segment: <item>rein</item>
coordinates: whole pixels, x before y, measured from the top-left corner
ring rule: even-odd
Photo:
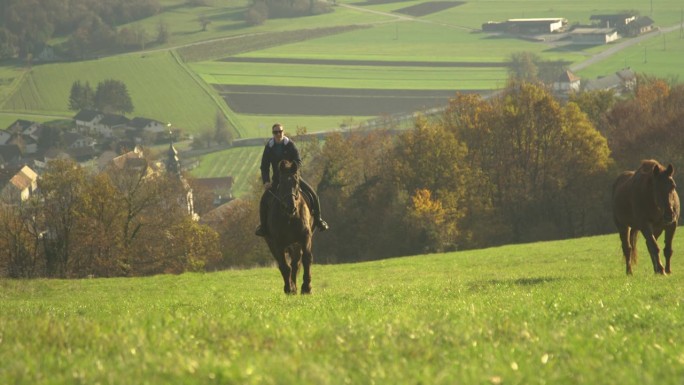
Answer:
[[[281,208],[285,209],[287,206],[285,202],[276,194],[269,188],[267,191],[280,203]],[[297,193],[295,194],[290,194],[296,199],[294,200],[298,199],[299,195],[299,185],[298,181],[296,185],[297,187],[296,189]]]

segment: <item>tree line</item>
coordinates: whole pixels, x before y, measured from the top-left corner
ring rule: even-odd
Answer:
[[[94,110],[113,113],[120,113],[124,114],[133,112],[134,107],[126,86],[124,82],[112,79],[108,79],[98,83],[95,90],[90,86],[89,82],[82,83],[76,80],[72,85],[70,92],[68,105],[70,110],[74,111],[87,110]]]
[[[162,20],[152,32],[140,25],[120,26],[156,15],[164,10],[158,0],[4,0],[0,4],[0,60],[18,57],[29,61],[40,53],[51,39],[60,37],[64,40],[53,48],[57,56],[67,59],[83,59],[109,53],[142,50],[151,45],[167,43],[171,36],[170,26]],[[326,1],[310,0],[253,0],[252,4],[245,10],[244,17],[247,24],[260,24],[269,19],[315,15],[332,11],[331,7]],[[196,20],[201,31],[206,31],[212,19],[201,13]],[[184,5],[191,7],[205,6],[213,0],[185,0]]]
[[[624,98],[609,91],[582,92],[560,101],[544,84],[513,79],[501,93],[487,100],[477,95],[456,94],[442,114],[416,118],[413,128],[402,130],[345,129],[318,141],[302,128],[293,136],[304,159],[304,178],[318,188],[324,215],[332,230],[315,236],[314,255],[318,263],[339,263],[524,242],[578,237],[613,232],[610,205],[611,184],[621,171],[636,169],[642,159],[653,159],[684,168],[684,157],[679,150],[684,144],[684,86],[642,76],[633,94]],[[272,259],[263,240],[252,233],[258,221],[258,201],[263,190],[256,173],[250,193],[227,204],[220,219],[205,224],[193,221],[180,203],[187,191],[172,178],[148,178],[140,171],[111,168],[93,175],[70,161],[51,162],[40,180],[39,194],[20,206],[0,205],[0,272],[13,277],[36,277],[129,276],[271,264]],[[195,207],[201,216],[211,210],[210,195],[195,189]],[[675,179],[682,186],[684,174],[675,171]]]
[[[637,169],[642,159],[653,159],[684,168],[684,156],[679,150],[684,144],[684,85],[672,85],[663,80],[641,76],[633,96],[616,96],[611,90],[576,93],[567,100],[558,100],[545,84],[513,79],[499,95],[488,99],[475,95],[456,94],[442,115],[417,119],[413,128],[403,131],[355,130],[340,132],[327,137],[324,143],[305,140],[305,136],[293,136],[305,156],[304,176],[319,192],[324,215],[332,229],[315,237],[314,254],[318,262],[348,262],[442,251],[477,248],[506,244],[578,237],[614,232],[609,202],[612,183],[620,171]],[[271,263],[262,241],[250,235],[257,221],[257,205],[262,189],[256,184],[253,193],[239,203],[241,215],[226,218],[222,227],[237,235],[230,240],[236,252],[226,256],[244,264]],[[676,173],[675,177],[681,185],[684,173]]]
[[[149,38],[142,28],[117,30],[116,26],[152,16],[159,13],[161,9],[158,0],[68,0],[3,0],[0,4],[0,60],[15,57],[28,58],[39,53],[48,41],[55,37],[67,37],[66,42],[59,46],[60,54],[75,58],[79,58],[103,49],[124,48],[144,44]],[[161,38],[169,37],[161,33]]]

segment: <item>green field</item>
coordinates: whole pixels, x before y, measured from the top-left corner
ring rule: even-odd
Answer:
[[[673,276],[654,277],[648,257],[643,255],[633,277],[625,277],[617,234],[605,236],[393,259],[367,263],[313,266],[313,296],[284,296],[282,282],[276,267],[201,274],[165,275],[146,278],[71,280],[0,280],[0,384],[163,384],[464,384],[680,384],[684,375],[683,297],[684,271],[681,255],[674,253]],[[683,250],[684,240],[675,237],[675,250]]]
[[[681,6],[678,1],[669,0],[647,3],[639,1],[604,2],[597,8],[595,2],[585,1],[552,5],[535,0],[503,1],[474,1],[420,17],[412,17],[399,13],[404,8],[424,2],[408,1],[375,4],[343,0],[338,3],[334,13],[289,20],[270,20],[261,26],[248,27],[242,17],[248,1],[217,0],[204,7],[192,7],[175,0],[161,1],[163,12],[154,17],[136,22],[152,34],[162,21],[172,30],[169,42],[162,46],[147,47],[156,50],[174,49],[205,41],[217,41],[263,33],[349,25],[365,25],[373,27],[297,42],[270,42],[268,46],[238,55],[243,57],[348,60],[413,61],[504,62],[512,52],[532,51],[549,60],[565,60],[576,63],[609,47],[566,50],[553,45],[508,38],[495,38],[478,32],[482,22],[518,17],[565,17],[571,22],[587,23],[591,14],[616,12],[627,9],[633,9],[650,16],[661,26],[669,26],[681,21]],[[147,52],[76,63],[35,65],[25,77],[11,67],[0,67],[0,111],[6,114],[44,114],[66,117],[74,116],[66,107],[69,88],[74,80],[97,82],[107,78],[115,78],[126,82],[136,107],[133,115],[168,121],[190,133],[195,133],[210,127],[218,110],[229,118],[239,137],[261,136],[252,130],[253,118],[234,113],[212,89],[211,84],[282,85],[355,88],[404,89],[491,89],[504,86],[506,71],[500,68],[449,68],[328,66],[202,62],[186,66],[171,55]],[[674,77],[681,75],[681,39],[676,32],[664,38],[660,37],[616,55],[582,71],[581,75],[594,77],[611,73],[625,66],[657,76]],[[337,116],[317,117],[319,126],[337,127],[344,122]],[[205,32],[201,30],[198,19],[202,15],[212,21]],[[290,115],[276,119],[298,121],[312,118]],[[368,116],[353,116],[359,122]],[[225,40],[225,46],[231,46],[231,40]]]
[[[260,165],[263,146],[251,146],[247,147],[238,147],[209,154],[201,157],[199,166],[191,171],[191,175],[196,178],[207,178],[233,176],[233,187],[232,192],[234,196],[240,197],[247,192],[252,182],[260,179]]]
[[[94,89],[99,82],[108,79],[114,79],[124,81],[131,96],[135,109],[132,115],[145,117],[171,123],[176,127],[183,128],[191,133],[203,127],[212,128],[219,108],[214,99],[213,90],[200,82],[178,62],[177,58],[168,52],[161,53],[115,56],[96,60],[35,66],[27,76],[23,86],[2,105],[2,110],[18,113],[27,113],[62,114],[71,118],[75,113],[68,111],[68,100],[71,86],[74,81],[89,82]]]
[[[662,34],[647,41],[624,50],[615,55],[584,70],[577,73],[585,78],[593,78],[611,73],[612,68],[630,68],[637,73],[658,74],[659,77],[676,80],[680,82],[684,81],[684,37],[680,37],[681,31],[675,31],[666,34]]]

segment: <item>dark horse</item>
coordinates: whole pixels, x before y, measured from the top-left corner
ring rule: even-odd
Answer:
[[[671,274],[670,262],[673,252],[672,243],[680,212],[679,199],[675,189],[676,185],[673,179],[674,169],[671,164],[666,168],[654,160],[644,160],[637,171],[625,171],[617,179],[613,185],[613,212],[614,220],[619,232],[628,275],[632,275],[632,264],[637,262],[637,236],[640,230],[643,234],[653,265],[655,274]],[[664,254],[666,263],[664,268],[661,262],[657,239],[665,230],[665,243]]]
[[[311,290],[311,277],[310,268],[313,261],[312,251],[313,221],[308,204],[299,186],[300,179],[297,164],[283,159],[279,164],[279,182],[275,192],[271,194],[268,212],[268,234],[265,238],[269,248],[278,265],[284,281],[284,293],[289,294],[297,294],[297,275],[300,264],[303,265],[303,283],[301,289],[301,294],[309,294]]]

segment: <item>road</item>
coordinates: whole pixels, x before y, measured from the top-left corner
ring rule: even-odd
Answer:
[[[661,28],[639,36],[621,41],[612,45],[607,49],[590,57],[585,61],[570,66],[570,71],[578,71],[597,63],[625,49],[638,44],[646,40],[660,36],[665,33],[669,33],[683,27],[678,24],[673,26]]]

